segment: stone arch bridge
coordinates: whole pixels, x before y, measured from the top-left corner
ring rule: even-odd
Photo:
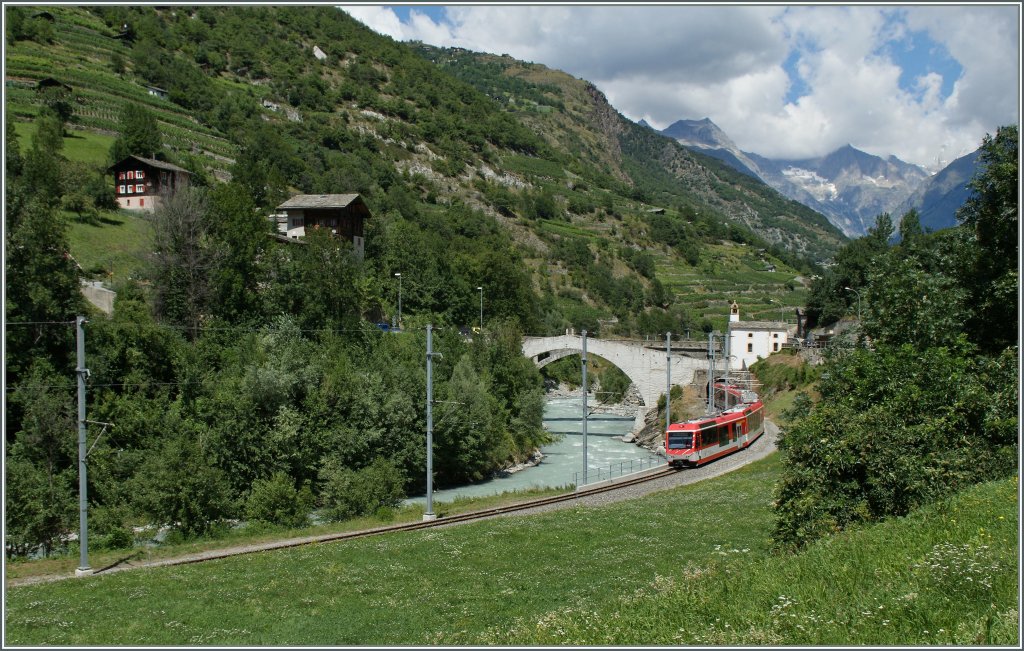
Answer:
[[[643,427],[647,411],[655,407],[660,396],[666,392],[666,341],[649,341],[602,339],[587,337],[587,354],[603,358],[623,371],[636,388],[644,404],[638,412],[634,426],[634,432]],[[582,354],[582,335],[567,334],[550,337],[524,337],[522,349],[524,355],[532,360],[539,368],[564,357]],[[706,342],[694,341],[672,341],[671,380],[673,385],[692,384],[697,370],[707,371],[709,367]],[[718,363],[725,370],[720,359]]]

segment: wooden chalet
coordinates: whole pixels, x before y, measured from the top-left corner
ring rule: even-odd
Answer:
[[[108,168],[108,172],[113,173],[115,195],[120,208],[152,212],[159,206],[160,199],[189,184],[191,175],[189,171],[172,164],[152,159],[131,155]]]
[[[363,257],[364,245],[364,221],[371,216],[369,210],[359,194],[322,194],[318,195],[295,195],[277,207],[275,218],[279,232],[284,239],[297,239],[305,236],[307,230],[313,228],[329,229],[332,234],[352,242],[354,250],[359,257]]]

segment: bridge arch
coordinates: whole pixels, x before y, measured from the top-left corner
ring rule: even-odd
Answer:
[[[666,354],[663,346],[641,342],[587,338],[587,352],[602,358],[620,369],[634,384],[645,408],[638,411],[634,432],[643,426],[647,410],[656,406],[659,397],[666,392]],[[524,337],[522,349],[524,356],[530,358],[539,368],[561,358],[582,353],[582,335],[560,335],[552,337]],[[708,368],[708,361],[683,354],[674,352],[671,358],[671,380],[673,385],[692,384],[696,370]]]
[[[573,356],[582,355],[582,345],[577,349],[564,349],[542,352],[532,359],[538,368],[543,368],[549,364],[564,358]],[[635,377],[630,373],[631,369],[619,367],[613,360],[606,359],[603,355],[595,353],[590,345],[592,340],[588,339],[588,356],[600,357],[623,372],[634,386],[638,387],[644,379],[643,377]],[[650,408],[655,405],[648,404],[648,399],[641,395],[645,407]]]

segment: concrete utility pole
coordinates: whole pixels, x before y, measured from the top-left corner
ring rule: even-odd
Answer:
[[[672,387],[671,380],[671,332],[666,332],[666,380],[667,384],[666,391],[666,400],[665,427],[666,433],[671,423],[670,413],[671,409],[671,391]]]
[[[587,482],[588,469],[587,446],[587,422],[588,416],[587,393],[588,389],[587,384],[587,330],[583,329],[581,333],[582,337],[582,380],[583,394],[582,409],[583,415],[582,426],[583,448],[583,485],[585,486]]]
[[[858,325],[860,325],[861,319],[861,296],[859,291],[850,287],[845,287],[846,290],[850,291],[855,293],[857,297],[857,305]]]
[[[728,328],[722,336],[723,346],[723,351],[724,371],[727,385],[731,384],[731,338],[731,334]],[[724,396],[724,407],[729,409],[729,395],[727,391]]]
[[[433,392],[432,387],[432,361],[434,356],[441,357],[440,353],[434,354],[432,347],[432,325],[428,324],[426,331],[426,342],[427,348],[426,357],[427,391],[426,416],[427,420],[426,428],[427,450],[427,474],[426,478],[427,502],[427,507],[422,520],[427,521],[436,519],[432,506],[432,430],[433,426],[432,415]]]
[[[87,452],[86,397],[85,381],[90,372],[85,366],[85,336],[84,325],[87,320],[79,315],[76,319],[77,343],[77,366],[76,371],[78,395],[78,427],[80,531],[79,537],[80,547],[80,562],[76,572],[77,576],[89,575],[93,573],[88,561],[87,489],[87,466],[86,462]]]
[[[709,415],[713,413],[715,408],[714,387],[714,377],[716,373],[716,359],[714,345],[715,332],[713,331],[708,334],[708,355],[709,359],[708,378],[708,405],[707,410]]]

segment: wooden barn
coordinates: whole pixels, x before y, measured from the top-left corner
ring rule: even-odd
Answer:
[[[158,205],[162,196],[168,195],[189,184],[191,175],[189,171],[169,163],[143,157],[132,155],[109,167],[107,171],[113,173],[115,194],[119,207],[126,209],[153,212]]]
[[[363,257],[364,247],[364,221],[370,217],[369,209],[358,194],[316,194],[312,195],[295,195],[277,207],[276,223],[280,234],[289,239],[297,239],[305,236],[307,230],[313,228],[329,229],[332,234],[352,242],[354,250],[359,257]]]

